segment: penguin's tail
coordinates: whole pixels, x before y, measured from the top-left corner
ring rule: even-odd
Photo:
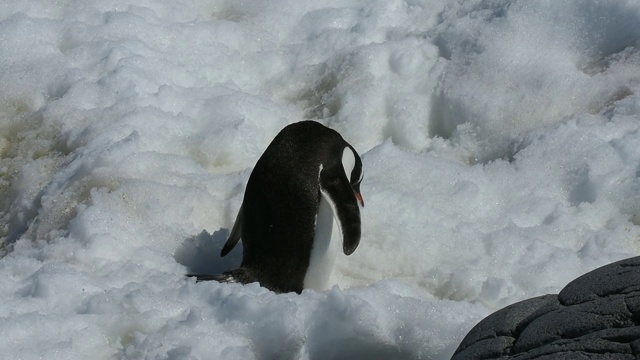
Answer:
[[[196,278],[196,282],[211,281],[211,280],[223,283],[236,283],[237,281],[233,275],[227,273],[224,273],[220,274],[214,274],[216,275],[208,274],[186,274],[187,277],[194,277]]]
[[[241,268],[233,270],[227,271],[220,274],[186,274],[187,277],[195,277],[197,282],[209,281],[213,280],[222,283],[244,283],[242,284],[250,283],[255,281],[247,272],[244,268]]]

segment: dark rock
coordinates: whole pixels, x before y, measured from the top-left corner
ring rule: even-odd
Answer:
[[[579,277],[570,283],[562,290],[558,296],[561,303],[565,305],[571,305],[597,299],[606,297],[617,294],[623,295],[633,293],[640,294],[640,257],[633,257],[604,266]]]
[[[452,360],[491,359],[633,359],[640,358],[640,256],[610,264],[590,272],[572,281],[557,295],[546,295],[522,301],[504,308],[488,316],[475,326],[463,340],[454,354]]]

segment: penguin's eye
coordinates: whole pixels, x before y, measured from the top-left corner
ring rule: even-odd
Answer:
[[[362,170],[360,171],[358,176],[357,177],[353,176],[355,175],[355,169],[353,174],[352,172],[352,176],[350,181],[353,187],[358,186],[359,186],[363,179],[363,174],[364,174]]]
[[[351,186],[359,186],[362,181],[364,177],[364,172],[360,166],[360,171],[356,171],[359,169],[357,168],[353,169],[353,171],[351,174],[351,178],[349,182],[351,183]]]
[[[356,186],[359,185],[363,178],[362,162],[359,156],[355,150],[352,147],[348,146],[344,148],[342,156],[342,163],[345,173],[349,178],[349,180],[352,186]]]

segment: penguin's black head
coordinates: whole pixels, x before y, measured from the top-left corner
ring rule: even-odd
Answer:
[[[362,196],[360,192],[360,185],[362,181],[364,175],[363,171],[362,162],[359,155],[356,151],[352,146],[348,145],[344,150],[342,160],[343,167],[346,173],[349,178],[350,183],[356,197],[361,206],[364,206],[364,201]]]

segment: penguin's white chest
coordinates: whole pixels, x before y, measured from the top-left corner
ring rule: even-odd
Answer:
[[[332,237],[334,217],[333,210],[331,203],[326,199],[324,194],[322,194],[316,219],[314,239],[309,264],[304,281],[303,287],[321,291],[329,287],[329,282],[334,263],[337,255],[340,250],[340,245],[338,241],[331,241]]]

